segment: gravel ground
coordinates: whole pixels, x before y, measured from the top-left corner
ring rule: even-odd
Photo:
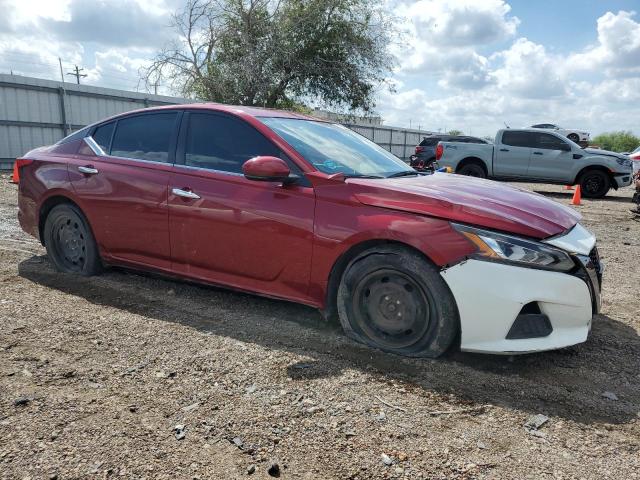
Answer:
[[[54,273],[38,242],[22,233],[16,222],[16,188],[3,177],[0,188],[0,478],[259,478],[348,479],[407,478],[451,479],[640,478],[640,341],[639,298],[640,225],[628,212],[631,188],[597,201],[583,201],[584,223],[597,234],[606,267],[602,314],[595,319],[592,333],[586,344],[554,352],[511,357],[451,353],[438,360],[406,359],[364,348],[346,339],[336,325],[324,325],[316,311],[302,306],[115,269],[90,279]],[[568,204],[571,194],[556,186],[524,185]],[[532,415],[549,417],[537,430],[524,427]]]

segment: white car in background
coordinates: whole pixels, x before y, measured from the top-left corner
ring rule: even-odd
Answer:
[[[566,129],[558,126],[554,124],[537,124],[531,126],[531,128],[553,130],[569,139],[570,140],[576,143],[583,142],[590,142],[590,133],[573,129]]]

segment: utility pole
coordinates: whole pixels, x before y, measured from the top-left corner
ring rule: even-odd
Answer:
[[[60,70],[61,80],[63,84],[64,82],[64,77],[62,64],[61,59],[62,58],[58,57]]]
[[[77,84],[79,85],[80,83],[80,78],[83,77],[87,77],[87,74],[85,74],[79,73],[85,69],[81,68],[80,68],[76,65],[74,65],[74,71],[72,72],[68,72],[67,75],[71,75],[76,77]]]

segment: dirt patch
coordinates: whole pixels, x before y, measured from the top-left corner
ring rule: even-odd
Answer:
[[[454,352],[440,360],[404,359],[359,346],[345,338],[337,326],[324,324],[316,311],[299,305],[113,269],[99,277],[81,278],[54,273],[40,245],[18,229],[16,217],[16,187],[1,179],[0,192],[0,478],[243,478],[414,478],[640,478],[640,331],[638,286],[640,282],[640,226],[627,211],[632,190],[625,189],[602,201],[583,201],[584,224],[596,233],[605,264],[603,306],[587,344],[554,352],[514,357],[476,355]],[[553,186],[523,185],[567,204],[571,194]],[[537,429],[525,429],[526,420],[539,413],[549,418]]]

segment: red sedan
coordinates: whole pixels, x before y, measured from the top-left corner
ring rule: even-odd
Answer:
[[[35,149],[16,161],[19,174],[19,219],[23,229],[42,241],[54,266],[61,271],[93,276],[110,264],[153,271],[306,304],[320,309],[327,318],[338,318],[347,334],[356,340],[387,351],[412,356],[439,356],[459,338],[462,350],[489,352],[524,352],[552,349],[585,341],[599,303],[601,271],[593,236],[579,224],[577,212],[538,195],[495,182],[439,173],[422,175],[383,149],[345,127],[289,112],[208,104],[147,109],[119,115],[80,130],[52,146]]]

